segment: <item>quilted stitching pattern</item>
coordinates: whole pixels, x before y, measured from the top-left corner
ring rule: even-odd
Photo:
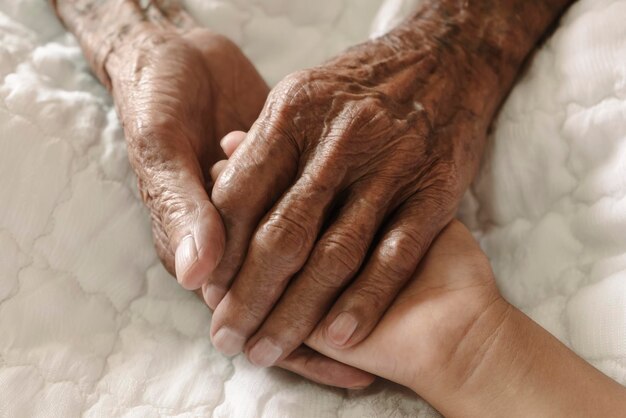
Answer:
[[[256,370],[241,357],[226,359],[212,349],[208,337],[210,314],[198,300],[178,287],[157,262],[151,243],[148,217],[137,196],[134,177],[127,162],[122,132],[108,95],[89,74],[75,41],[63,30],[42,0],[1,0],[0,5],[0,184],[3,198],[0,215],[0,417],[36,416],[323,417],[385,417],[433,416],[433,410],[401,388],[382,383],[361,394],[322,388],[279,370]],[[560,29],[540,51],[501,112],[485,166],[463,206],[462,216],[476,231],[492,261],[504,294],[568,345],[618,381],[626,383],[626,175],[626,57],[625,0],[582,0],[569,12]],[[365,39],[382,0],[186,0],[186,7],[203,23],[233,38],[255,62],[271,84],[293,70],[318,63],[347,46]],[[409,0],[388,0],[376,24],[377,33],[407,7]]]

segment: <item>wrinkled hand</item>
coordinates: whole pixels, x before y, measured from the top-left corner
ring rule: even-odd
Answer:
[[[508,322],[514,308],[503,299],[496,286],[494,276],[488,260],[467,228],[457,220],[453,220],[438,235],[410,279],[393,301],[373,331],[360,342],[348,348],[338,347],[327,338],[327,328],[321,322],[306,339],[305,344],[326,356],[408,387],[440,408],[453,408],[453,403],[449,401],[451,393],[457,395],[479,367],[482,375],[490,373],[483,370],[499,365],[483,364],[496,361],[486,355],[500,337],[501,328]],[[222,142],[229,155],[244,140],[245,132],[232,132]],[[227,166],[227,161],[220,161],[213,167],[212,176],[215,181]],[[524,350],[522,345],[511,350]],[[518,327],[513,332],[521,332]]]
[[[249,128],[260,112],[269,90],[257,71],[237,46],[222,36],[196,26],[190,18],[171,0],[166,8],[153,0],[144,10],[134,0],[58,0],[52,2],[60,18],[77,37],[95,75],[111,90],[127,138],[129,158],[137,175],[141,194],[151,213],[154,238],[157,251],[165,266],[186,289],[199,289],[222,256],[225,238],[222,222],[208,195],[211,185],[210,170],[213,164],[226,155],[218,142],[229,131]],[[345,387],[363,387],[372,382],[373,376],[324,357],[302,346],[282,362],[281,366],[321,383]],[[226,143],[226,153],[233,152]]]
[[[175,1],[151,1],[144,7],[134,0],[53,0],[53,5],[64,24],[76,35],[95,75],[111,90],[126,136],[130,161],[138,177],[139,187],[144,201],[151,211],[154,237],[158,254],[166,267],[188,289],[198,289],[222,256],[225,237],[221,220],[206,192],[210,166],[224,156],[218,141],[231,130],[248,129],[258,115],[267,96],[268,88],[254,67],[236,45],[224,37],[197,26]]]
[[[245,348],[251,362],[265,367],[276,363],[301,344],[319,322],[323,319],[329,341],[337,347],[350,347],[369,334],[403,285],[411,276],[432,240],[453,217],[459,200],[477,166],[488,123],[474,115],[489,112],[481,95],[467,94],[465,80],[436,67],[436,57],[426,51],[399,53],[373,66],[363,56],[386,48],[371,45],[350,51],[331,63],[289,76],[272,90],[262,114],[217,180],[211,196],[224,221],[228,234],[224,255],[204,289],[206,302],[215,309],[212,325],[212,337],[216,347],[231,356]]]
[[[488,260],[467,228],[457,220],[452,220],[435,239],[415,272],[411,273],[409,280],[393,301],[374,330],[360,342],[348,348],[338,347],[327,339],[327,329],[324,323],[318,324],[305,341],[307,345],[328,356],[411,388],[420,394],[433,392],[435,381],[442,386],[451,382],[457,383],[470,371],[481,351],[473,348],[484,344],[501,323],[511,307],[500,295]],[[245,139],[245,132],[232,132],[221,143],[229,157]],[[228,166],[228,161],[224,160],[217,163],[210,172],[215,182]]]
[[[488,260],[467,228],[457,220],[452,220],[436,238],[403,288],[396,296],[373,331],[361,341],[349,347],[338,347],[328,336],[328,329],[325,323],[319,323],[305,340],[306,345],[329,357],[411,388],[421,395],[433,393],[436,381],[441,387],[455,385],[470,373],[472,368],[490,336],[497,328],[511,307],[500,295]],[[246,140],[245,132],[232,132],[221,141],[228,157]],[[217,181],[227,168],[230,161],[221,160],[211,170],[212,180]]]
[[[196,289],[201,286],[222,256],[225,237],[221,220],[207,193],[208,170],[213,163],[223,156],[217,141],[229,130],[247,128],[260,111],[267,92],[267,87],[251,64],[233,43],[204,29],[194,28],[176,29],[151,28],[137,35],[138,40],[127,45],[119,51],[119,67],[113,80],[113,89],[126,132],[130,160],[138,176],[142,197],[152,213],[154,238],[158,254],[165,265],[186,289]]]

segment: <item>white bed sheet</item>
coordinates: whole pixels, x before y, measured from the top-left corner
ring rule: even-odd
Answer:
[[[431,416],[434,411],[405,390],[383,382],[361,393],[322,388],[282,371],[253,369],[242,356],[229,360],[214,351],[208,337],[210,313],[194,296],[180,289],[159,264],[152,247],[148,217],[139,200],[127,160],[123,136],[109,96],[90,75],[75,40],[63,31],[44,0],[0,0],[0,417],[47,416],[89,416],[339,417],[343,418]],[[484,166],[460,213],[476,232],[493,263],[503,294],[547,329],[611,377],[626,385],[626,25],[626,0],[581,0],[570,10],[556,33],[536,56],[500,114]],[[187,7],[200,22],[231,37],[252,58],[270,84],[295,69],[313,65],[372,33],[381,33],[418,0],[386,0],[356,0],[186,0]]]

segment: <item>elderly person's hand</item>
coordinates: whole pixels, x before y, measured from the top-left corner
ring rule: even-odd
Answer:
[[[63,23],[75,34],[95,75],[112,93],[127,138],[129,158],[137,175],[142,196],[151,213],[154,237],[157,251],[164,265],[186,289],[198,289],[220,259],[224,245],[224,229],[220,218],[209,198],[211,165],[231,152],[227,145],[222,152],[219,141],[226,133],[238,129],[249,129],[260,112],[269,90],[257,71],[237,46],[222,36],[196,26],[174,1],[163,2],[151,1],[143,9],[136,0],[53,0],[52,4]],[[373,380],[370,375],[322,356],[305,347],[301,347],[279,365],[322,383],[345,387],[364,387]]]
[[[126,134],[130,161],[137,174],[142,197],[151,211],[156,248],[166,268],[188,289],[198,289],[221,257],[224,245],[224,231],[220,217],[209,199],[207,188],[208,171],[212,164],[224,156],[218,141],[231,130],[249,128],[258,115],[267,96],[268,88],[254,67],[236,45],[225,38],[195,25],[176,2],[168,2],[168,8],[158,6],[158,2],[149,2],[145,9],[133,0],[80,1],[58,0],[52,2],[61,20],[77,37],[94,73],[111,92]]]
[[[265,367],[276,363],[297,348],[321,320],[329,343],[337,347],[350,347],[366,338],[413,272],[435,236],[452,219],[460,199],[477,169],[488,129],[496,109],[508,91],[525,57],[569,1],[530,2],[523,0],[464,2],[445,0],[424,0],[413,17],[384,37],[359,45],[324,65],[288,76],[272,90],[262,113],[216,182],[211,196],[225,223],[227,238],[224,256],[204,287],[205,301],[215,309],[211,331],[214,345],[229,356],[245,349],[251,362]]]

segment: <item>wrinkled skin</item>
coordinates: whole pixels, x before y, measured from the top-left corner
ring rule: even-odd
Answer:
[[[416,270],[411,273],[406,285],[399,293],[382,317],[381,322],[363,341],[349,348],[337,347],[328,341],[325,324],[318,324],[306,341],[308,345],[327,355],[413,389],[421,395],[432,393],[436,386],[459,384],[470,375],[478,357],[482,354],[480,347],[486,345],[513,308],[502,297],[497,289],[489,261],[465,226],[457,220],[452,220],[437,236]],[[245,140],[245,132],[233,132],[225,138],[228,148],[228,154]],[[223,161],[216,164],[211,174],[215,181],[227,169],[228,163]]]
[[[359,82],[353,71],[334,67],[324,67],[292,75],[274,89],[263,114],[246,141],[217,181],[212,197],[230,230],[226,255],[212,277],[211,285],[226,291],[230,274],[222,275],[226,268],[241,265],[231,289],[215,310],[212,335],[226,326],[241,334],[240,345],[266,320],[258,334],[281,346],[281,357],[297,347],[323,317],[341,290],[346,287],[363,266],[363,270],[335,305],[328,319],[348,311],[360,326],[336,332],[331,340],[339,346],[358,341],[369,333],[398,291],[410,276],[433,238],[452,217],[464,187],[454,144],[459,132],[467,132],[466,142],[480,144],[485,131],[472,136],[474,119],[460,111],[453,115],[456,125],[436,133],[427,111],[411,103],[400,103],[381,91]],[[280,358],[255,358],[253,353],[251,358],[256,364],[268,366]],[[218,337],[213,342],[231,355],[231,344]],[[251,242],[246,251],[232,250],[238,239]],[[248,206],[237,205],[241,197],[234,189],[247,196]],[[272,166],[255,162],[272,160]],[[371,246],[373,252],[364,264]],[[272,309],[282,293],[280,304]],[[251,346],[259,339],[252,337]],[[258,219],[269,208],[269,212]]]
[[[624,389],[584,362],[509,305],[498,295],[487,261],[466,229],[453,221],[438,237],[417,269],[406,279],[394,275],[392,286],[407,281],[382,318],[380,324],[360,342],[350,341],[348,347],[338,347],[325,322],[319,323],[305,341],[319,352],[300,346],[277,364],[320,382],[358,388],[372,382],[372,376],[353,367],[357,367],[411,387],[448,416],[506,416],[513,411],[522,416],[564,416],[619,415],[624,409]],[[222,161],[208,169],[218,158],[230,157],[246,134],[232,132],[219,147],[216,140],[231,129],[248,129],[265,98],[266,87],[244,56],[229,41],[194,27],[176,8],[142,10],[131,0],[53,1],[62,19],[77,36],[97,77],[113,92],[129,143],[129,155],[139,177],[142,194],[153,214],[156,242],[163,262],[187,289],[204,284],[209,305],[221,302],[210,295],[206,277],[220,258],[224,230],[208,197],[209,175],[219,183],[238,185],[229,162]],[[476,128],[463,134],[472,139],[483,137],[489,118],[469,123],[483,109],[488,116],[500,98],[442,70],[433,79],[418,79],[431,89],[405,89],[400,82],[374,84],[358,70],[353,84],[316,70],[292,76],[269,101],[263,116],[231,163],[249,162],[253,174],[272,156],[286,177],[294,177],[294,163],[280,153],[299,151],[298,158],[338,177],[323,177],[311,191],[320,196],[361,183],[372,188],[356,188],[323,209],[339,220],[346,203],[372,205],[380,202],[361,189],[393,196],[385,209],[408,206],[415,194],[449,184],[448,197],[463,188],[464,170],[475,164],[476,151],[461,140],[442,145],[433,139],[455,137],[453,128]],[[234,202],[224,195],[217,206],[223,214],[241,207],[253,212],[260,196],[252,194]],[[532,32],[532,25],[545,26],[541,19],[520,19],[526,6],[538,11],[537,2],[502,0]],[[409,166],[432,163],[427,169],[408,172],[409,182],[384,159],[393,156]],[[410,248],[391,245],[392,254],[410,260],[426,250],[418,244]],[[404,210],[395,210],[383,232],[398,226],[408,232],[416,229],[411,222],[397,223]],[[478,70],[485,84],[507,85],[506,79]],[[316,97],[312,86],[338,101],[336,108]],[[254,145],[260,145],[258,161],[243,158]],[[445,200],[426,194],[421,202],[438,202],[447,214]],[[337,74],[347,75],[358,66],[342,66],[337,60]],[[249,184],[265,187],[267,178],[282,178],[271,173]],[[296,127],[323,134],[321,139],[293,131]],[[289,254],[292,249],[281,240],[268,241]],[[263,133],[275,139],[273,148],[257,138]],[[402,99],[402,91],[422,91],[417,102],[412,94]],[[329,267],[343,268],[348,256],[339,258]],[[294,310],[289,320],[298,325],[302,311]],[[319,298],[314,288],[303,287],[302,293]],[[359,144],[384,144],[367,152]],[[224,256],[224,260],[243,259],[244,253]],[[355,217],[356,230],[367,231],[366,227]],[[542,1],[556,10],[563,2]],[[480,2],[486,9],[497,6],[491,0]],[[364,103],[356,103],[350,93],[362,95]],[[472,94],[444,94],[450,88]],[[311,201],[311,209],[320,211],[320,201]],[[227,232],[237,223],[226,217]],[[517,61],[507,56],[507,65],[514,69]],[[296,178],[309,176],[303,165]],[[392,291],[379,294],[387,304]],[[387,141],[401,151],[385,150]],[[411,179],[421,185],[417,191],[409,184]],[[326,165],[333,159],[346,166]],[[407,145],[413,140],[421,154]],[[523,42],[510,48],[527,49]],[[360,141],[350,133],[365,134]],[[323,289],[328,281],[314,283]],[[307,228],[297,223],[296,231]],[[284,232],[287,241],[294,237]]]
[[[212,325],[212,339],[217,348],[230,355],[245,349],[252,362],[259,365],[284,364],[321,320],[329,344],[344,348],[354,346],[367,336],[410,277],[435,236],[449,221],[478,166],[489,124],[527,54],[567,2],[563,0],[536,2],[517,0],[473,2],[426,0],[412,18],[384,37],[352,48],[324,65],[289,76],[272,91],[261,114],[215,184],[209,201],[208,166],[223,156],[216,139],[232,129],[248,130],[268,90],[250,63],[230,42],[205,30],[193,28],[177,9],[158,9],[155,1],[145,10],[132,0],[57,1],[58,14],[77,36],[97,77],[112,90],[128,139],[130,160],[138,175],[141,193],[152,213],[156,247],[164,263],[184,287],[196,290],[201,284],[207,305],[216,308]]]
[[[362,341],[348,348],[338,348],[329,342],[325,325],[319,324],[306,341],[308,345],[330,357],[406,386],[426,400],[445,416],[460,416],[464,417],[539,416],[554,417],[621,416],[626,406],[626,389],[591,366],[517,309],[504,300],[496,287],[489,261],[467,229],[456,220],[449,223],[436,238],[407,283],[384,314],[376,328]],[[245,138],[245,132],[234,132],[225,139],[227,154]],[[215,180],[228,164],[223,160],[213,168],[211,174]]]
[[[203,278],[192,270],[212,269],[221,256],[224,244],[224,233],[219,216],[214,209],[207,193],[208,168],[223,155],[218,145],[218,139],[231,130],[248,127],[259,112],[267,93],[267,87],[254,68],[237,47],[229,41],[203,29],[193,28],[181,35],[175,32],[157,29],[142,31],[137,42],[124,45],[118,52],[122,58],[113,81],[113,90],[128,140],[130,161],[139,177],[139,187],[145,202],[152,212],[154,237],[157,250],[165,265],[187,289],[198,289]],[[195,250],[176,254],[179,263],[174,262],[177,249],[186,236],[194,243]],[[190,269],[185,269],[180,261],[184,254],[189,254],[198,260]],[[127,60],[135,55],[135,60]]]
[[[215,183],[211,196],[224,221],[228,237],[223,257],[204,286],[205,301],[215,309],[211,332],[214,345],[229,356],[244,350],[255,365],[271,366],[297,348],[321,320],[324,324],[329,344],[345,348],[354,346],[369,334],[397,294],[411,276],[433,239],[452,218],[460,199],[477,170],[491,120],[530,50],[567,2],[486,1],[470,3],[434,0],[423,2],[415,16],[384,37],[356,46],[323,65],[289,75],[271,91],[262,113]]]
[[[156,2],[144,10],[131,0],[92,0],[72,1],[60,0],[52,3],[66,26],[75,33],[96,76],[111,90],[126,136],[129,158],[137,175],[141,194],[152,215],[153,234],[157,251],[164,265],[187,289],[198,289],[206,278],[203,272],[212,270],[222,255],[225,238],[221,220],[209,198],[211,165],[234,150],[227,145],[222,152],[219,141],[226,133],[238,129],[249,129],[260,112],[269,88],[237,46],[222,36],[198,27],[174,2],[169,2],[169,7],[158,7]],[[372,382],[373,376],[322,356],[305,347],[299,347],[279,365],[317,382],[344,387],[364,387]],[[194,248],[181,250],[182,242],[191,243]]]

